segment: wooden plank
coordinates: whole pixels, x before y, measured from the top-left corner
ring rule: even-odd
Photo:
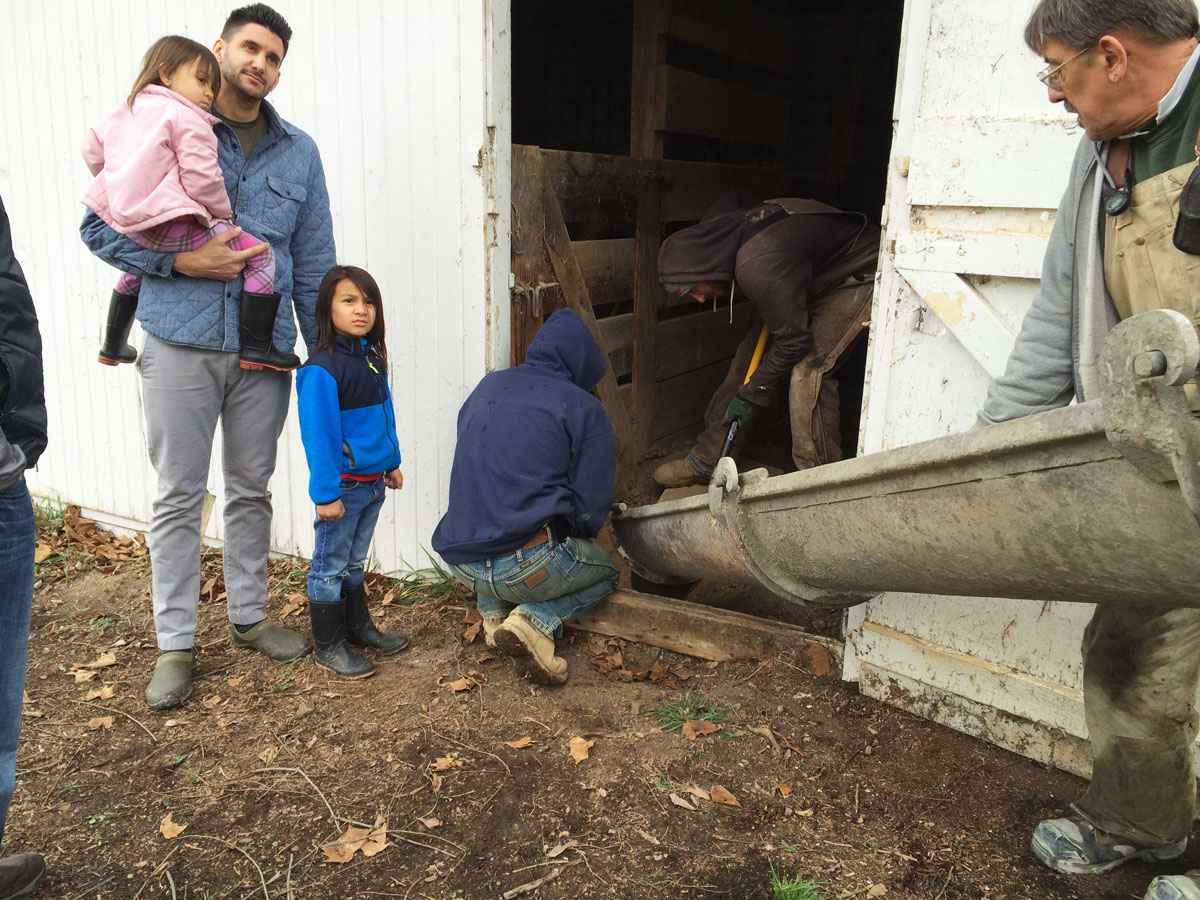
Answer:
[[[664,293],[658,281],[657,261],[661,238],[662,184],[656,180],[647,180],[639,188],[637,198],[637,226],[636,235],[633,321],[632,410],[634,426],[634,443],[639,456],[653,443],[656,385],[656,358],[658,311]]]
[[[635,240],[630,238],[608,240],[574,241],[572,247],[584,278],[593,304],[599,304],[628,300],[634,296],[634,268]]]
[[[511,291],[511,364],[515,366],[523,362],[526,349],[544,318],[541,310],[535,315],[533,309],[534,287],[540,283],[553,281],[552,270],[542,237],[545,229],[545,219],[537,171],[540,161],[536,147],[514,145],[512,160],[512,270],[515,284]]]
[[[659,324],[658,335],[659,350],[656,362],[656,379],[661,382],[705,367],[714,363],[726,364],[757,319],[752,304],[746,302],[734,305],[734,322],[730,324],[728,308],[723,306],[716,312],[706,311],[665,321]]]
[[[750,3],[730,3],[726,0],[670,0],[665,33],[673,38],[784,75],[792,73],[798,46],[794,39],[795,30],[789,18]]]
[[[739,166],[687,161],[663,160],[661,172],[664,182],[663,207],[663,222],[698,221],[710,205],[724,193],[739,188],[745,189],[764,199],[791,196],[798,173],[792,170],[765,166]]]
[[[607,357],[604,339],[597,325],[587,287],[576,259],[558,201],[547,178],[539,156],[536,166],[531,166],[532,174],[540,185],[545,226],[544,241],[565,301],[583,320]],[[610,366],[596,387],[596,393],[606,408],[614,429],[618,461],[616,477],[618,498],[625,494],[624,472],[631,468],[634,460],[631,421],[625,402],[619,393],[615,377]]]
[[[788,130],[789,102],[786,98],[712,78],[667,65],[659,65],[656,83],[665,86],[666,98],[661,128],[665,131],[735,141],[776,148],[786,145]]]
[[[692,426],[698,434],[702,423],[704,411],[711,396],[728,372],[729,359],[725,359],[685,374],[659,382],[657,389],[654,440]]]
[[[665,42],[662,36],[667,26],[667,0],[634,0],[633,13],[633,35],[631,97],[630,155],[635,158],[662,158],[662,124],[664,116],[665,93],[660,78],[660,67],[665,58]]]
[[[985,297],[971,284],[956,274],[910,270],[897,267],[898,272],[927,307],[931,310],[982,368],[994,379],[1003,373],[1015,341],[1014,333]]]
[[[632,372],[633,358],[633,313],[626,313],[599,319],[598,326],[608,349],[610,363],[616,377],[620,379]]]
[[[565,624],[576,629],[637,642],[708,660],[722,661],[769,657],[787,651],[795,651],[815,643],[828,649],[839,666],[843,653],[843,642],[823,636],[814,635],[794,625],[679,600],[618,588],[602,602]]]

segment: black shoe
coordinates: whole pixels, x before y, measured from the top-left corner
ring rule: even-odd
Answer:
[[[409,642],[407,635],[398,632],[394,633],[381,632],[374,624],[368,608],[365,586],[361,584],[353,588],[343,588],[342,595],[346,605],[346,639],[351,645],[378,650],[386,655],[397,653],[407,647]]]
[[[295,354],[277,350],[272,343],[272,338],[276,316],[281,297],[278,293],[266,294],[243,291],[241,298],[239,317],[239,329],[240,347],[239,358],[241,368],[252,370],[270,369],[280,371],[290,371],[300,366],[300,360]]]
[[[138,295],[122,294],[114,291],[111,296],[106,323],[104,340],[98,354],[98,361],[102,364],[110,366],[135,362],[137,358],[136,350],[127,343],[138,302]]]
[[[44,859],[39,853],[24,853],[0,859],[0,900],[17,900],[28,896],[33,893],[43,880],[46,869]]]
[[[308,602],[317,663],[348,679],[365,678],[375,673],[375,666],[369,661],[352,652],[346,644],[346,601],[341,600],[333,603],[322,603]]]

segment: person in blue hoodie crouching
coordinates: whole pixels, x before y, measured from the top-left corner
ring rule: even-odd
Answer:
[[[432,545],[459,581],[476,593],[486,643],[515,658],[524,675],[545,684],[558,685],[567,681],[567,663],[553,652],[564,622],[598,603],[616,587],[619,572],[608,554],[594,539],[606,520],[615,495],[615,435],[603,404],[589,393],[607,369],[606,358],[580,317],[571,310],[559,310],[549,317],[533,339],[521,366],[487,374],[460,408],[448,506],[432,537]]]

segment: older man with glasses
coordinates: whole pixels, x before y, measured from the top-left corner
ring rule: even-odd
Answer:
[[[1172,241],[1181,190],[1195,172],[1200,134],[1200,84],[1197,11],[1194,0],[1040,0],[1026,25],[1025,42],[1049,64],[1039,75],[1051,103],[1063,103],[1087,133],[1076,154],[1045,257],[1040,289],[1023,324],[1004,374],[992,384],[979,418],[984,424],[1004,421],[1099,396],[1099,353],[1108,330],[1121,319],[1155,308],[1174,308],[1200,323],[1200,246],[1181,249]],[[1192,744],[1197,732],[1196,694],[1200,681],[1200,608],[1127,609],[1099,604],[1083,639],[1085,711],[1093,753],[1093,779],[1067,818],[1042,821],[1033,832],[1032,852],[1057,872],[1100,874],[1134,858],[1152,862],[1176,859],[1184,852],[1196,810]],[[1154,878],[1144,900],[1200,900],[1200,871]]]

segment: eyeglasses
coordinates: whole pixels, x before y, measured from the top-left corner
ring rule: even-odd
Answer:
[[[1067,65],[1090,50],[1091,45],[1082,49],[1060,64],[1052,66],[1048,66],[1036,75],[1038,80],[1049,89],[1054,90],[1059,90],[1062,82],[1062,73]]]

